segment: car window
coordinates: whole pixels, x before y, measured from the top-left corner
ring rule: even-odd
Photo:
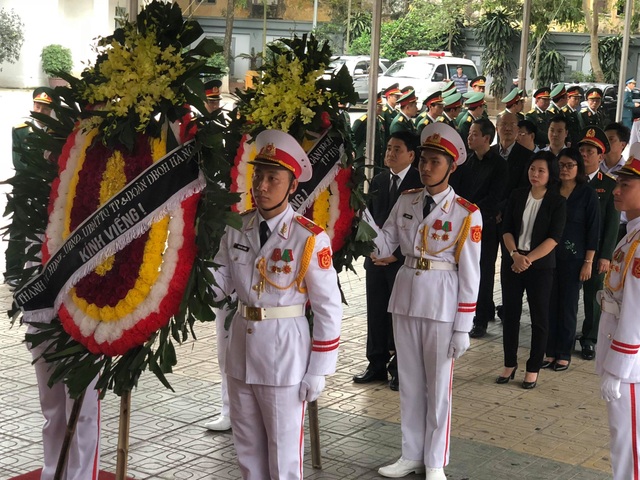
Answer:
[[[446,67],[443,63],[442,65],[437,66],[433,75],[432,76],[432,81],[441,81],[446,78],[448,78],[448,75],[446,71]],[[440,74],[440,78],[437,79],[435,78],[436,74]]]
[[[469,80],[473,79],[478,75],[476,70],[474,66],[470,65],[465,65],[461,65],[463,70],[463,74],[467,76]],[[453,75],[457,73],[457,65],[453,64],[448,64],[448,70],[449,74],[447,78],[452,78]]]
[[[369,62],[367,61],[361,61],[357,63],[355,67],[354,72],[359,69],[361,69],[362,70],[364,74],[368,74],[369,66]]]
[[[401,61],[394,63],[390,69],[385,74],[385,76],[396,77],[404,77],[422,79],[430,77],[434,67],[433,63],[428,63],[419,59],[412,59],[408,61]]]
[[[378,75],[382,75],[380,74],[384,73],[384,70],[380,64],[378,66]]]

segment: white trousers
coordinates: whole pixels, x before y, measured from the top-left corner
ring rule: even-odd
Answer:
[[[40,480],[53,480],[66,430],[67,424],[74,402],[69,396],[66,386],[61,383],[55,384],[50,388],[47,384],[51,374],[50,365],[41,359],[34,364],[37,379],[41,409],[45,420],[43,428],[43,440],[44,464]],[[100,450],[100,408],[98,392],[95,388],[97,377],[89,386],[86,391],[76,428],[75,434],[71,442],[66,471],[66,475],[62,475],[62,480],[93,480],[98,479]],[[44,344],[30,349],[34,359],[38,358],[44,350]],[[29,327],[31,332],[36,331],[33,327]]]
[[[453,378],[453,360],[447,356],[450,343],[453,333],[453,323],[445,323],[427,319],[393,314],[393,325],[399,371],[402,443],[402,457],[408,460],[421,461],[429,468],[442,468],[449,463],[452,382]]]
[[[639,419],[640,411],[639,407],[640,399],[640,383],[620,383],[621,398],[607,403],[608,415],[611,439],[610,446],[610,451],[614,480],[640,480],[640,454],[639,450],[640,440]]]
[[[229,418],[229,399],[227,383],[227,377],[225,373],[226,355],[229,333],[224,327],[226,317],[229,313],[227,309],[215,309],[216,319],[216,332],[217,354],[217,360],[221,376],[221,398],[222,402],[220,414]]]
[[[303,476],[304,430],[304,419],[306,403],[299,400],[299,385],[289,386],[274,386],[247,384],[228,375],[228,385],[230,404],[230,415],[234,442],[243,479],[248,480],[301,480]]]

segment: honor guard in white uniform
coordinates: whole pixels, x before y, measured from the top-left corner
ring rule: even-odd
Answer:
[[[253,162],[252,194],[257,208],[244,213],[240,229],[227,228],[214,262],[220,266],[215,273],[217,301],[235,290],[238,300],[238,310],[231,323],[226,363],[232,431],[242,477],[248,480],[286,480],[302,478],[303,452],[303,428],[306,403],[317,399],[324,386],[325,376],[334,372],[337,360],[342,310],[337,274],[333,267],[330,239],[323,229],[293,211],[287,200],[299,183],[311,179],[311,165],[304,151],[293,137],[281,131],[265,130],[256,137],[257,156]],[[313,333],[304,311],[308,302],[313,312]]]
[[[389,304],[392,315],[401,384],[400,392],[402,443],[402,457],[394,464],[378,469],[381,476],[396,478],[412,473],[426,473],[426,480],[445,480],[444,468],[449,460],[451,402],[454,359],[459,358],[469,346],[469,335],[474,317],[480,278],[480,250],[482,230],[482,218],[477,207],[456,194],[448,184],[449,176],[466,158],[465,147],[458,133],[446,124],[437,122],[426,126],[422,131],[419,170],[424,188],[406,191],[401,195],[375,240],[378,251],[375,256],[387,257],[399,246],[406,261],[398,272]]]
[[[636,479],[640,477],[640,373],[640,323],[637,318],[640,307],[640,231],[640,142],[631,146],[629,160],[617,173],[617,185],[613,192],[616,209],[628,215],[627,235],[619,242],[614,252],[610,268],[605,278],[604,289],[598,292],[602,312],[599,325],[596,364],[596,371],[601,377],[601,393],[607,404],[611,438],[610,449],[614,480]]]

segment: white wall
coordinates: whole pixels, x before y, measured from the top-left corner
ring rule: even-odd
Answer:
[[[24,35],[25,39],[18,62],[14,64],[6,62],[0,65],[0,87],[11,88],[33,88],[47,83],[47,79],[41,69],[40,53],[43,47],[50,44],[60,44],[72,50],[74,63],[73,74],[79,74],[86,66],[88,61],[92,61],[96,57],[91,50],[97,36],[112,34],[114,26],[115,5],[127,6],[125,0],[0,0],[0,6],[8,10],[13,9],[19,14],[24,24]]]

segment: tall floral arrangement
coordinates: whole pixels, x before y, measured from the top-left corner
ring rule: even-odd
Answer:
[[[332,240],[334,264],[338,270],[350,267],[353,259],[371,250],[368,234],[363,233],[367,226],[361,226],[355,213],[364,207],[366,200],[362,187],[364,180],[364,166],[355,162],[348,115],[344,110],[346,104],[355,102],[357,95],[353,88],[353,81],[345,67],[333,75],[326,75],[325,70],[330,63],[331,51],[327,42],[319,43],[313,35],[282,39],[268,46],[268,52],[260,69],[260,78],[250,90],[236,92],[240,98],[237,119],[230,129],[227,145],[236,155],[232,172],[232,191],[240,193],[240,200],[234,207],[239,212],[252,207],[250,188],[252,166],[248,163],[256,154],[251,139],[264,129],[279,129],[293,135],[308,152],[320,138],[332,137],[343,147],[337,168],[319,184],[302,213],[327,230]]]
[[[193,48],[188,47],[204,34],[197,22],[183,21],[179,6],[153,0],[138,16],[136,23],[128,23],[97,43],[98,59],[77,78],[66,75],[69,86],[56,88],[55,118],[33,114],[45,128],[35,128],[24,155],[28,168],[10,181],[14,193],[7,210],[14,216],[11,229],[35,242],[22,259],[29,265],[22,275],[11,315],[17,316],[17,306],[30,284],[42,276],[61,253],[74,248],[70,240],[79,231],[90,232],[97,212],[104,212],[118,198],[131,199],[126,188],[138,181],[133,193],[139,194],[160,176],[155,173],[144,179],[143,175],[175,152],[186,152],[174,158],[194,166],[196,176],[149,213],[141,203],[135,204],[79,256],[85,261],[64,285],[54,302],[54,321],[38,324],[41,332],[27,337],[31,343],[50,342],[44,359],[55,361],[50,381],[65,381],[73,395],[79,395],[98,373],[100,390],[112,389],[118,394],[133,389],[143,371],[150,368],[167,387],[171,387],[164,375],[177,363],[174,342],[182,342],[193,336],[194,321],[215,319],[210,302],[213,279],[209,269],[226,224],[237,222],[229,207],[238,199],[224,187],[231,172],[217,141],[225,129],[206,115],[204,88],[200,77],[218,72],[205,64],[208,58],[219,49],[212,40],[203,40]],[[104,248],[101,241],[128,226],[135,226]],[[194,106],[201,114],[191,113]]]

